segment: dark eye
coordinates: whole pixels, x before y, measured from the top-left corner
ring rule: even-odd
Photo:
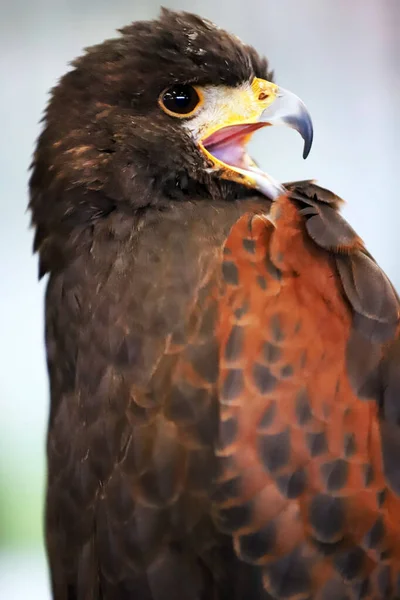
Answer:
[[[195,109],[201,104],[201,98],[199,93],[193,86],[186,84],[179,84],[181,85],[176,85],[169,88],[162,93],[159,101],[162,108],[168,113],[174,116],[187,117],[194,113]]]

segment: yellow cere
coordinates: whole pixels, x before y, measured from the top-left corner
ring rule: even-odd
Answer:
[[[224,127],[257,122],[262,112],[273,102],[276,97],[278,86],[263,79],[255,78],[251,83],[247,83],[235,88],[226,86],[205,86],[200,88],[203,98],[202,108],[185,126],[191,130],[197,140],[204,139]]]

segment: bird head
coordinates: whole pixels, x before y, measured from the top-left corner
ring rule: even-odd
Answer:
[[[308,154],[312,140],[311,120],[302,100],[273,83],[266,60],[259,57],[255,50],[208,21],[191,14],[163,9],[158,20],[133,23],[121,30],[121,36],[90,48],[73,63],[73,67],[54,88],[45,118],[45,127],[38,144],[31,183],[32,189],[45,186],[59,196],[61,191],[80,188],[91,197],[86,210],[96,205],[92,192],[99,192],[110,202],[139,207],[160,203],[171,197],[198,196],[206,199],[219,194],[227,198],[260,192],[272,199],[282,192],[282,187],[268,175],[260,170],[247,153],[246,146],[251,136],[256,130],[269,125],[286,124],[298,130],[305,140],[304,155]],[[78,208],[71,205],[67,207],[72,215]]]

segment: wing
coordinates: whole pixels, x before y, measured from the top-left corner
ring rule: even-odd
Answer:
[[[366,251],[361,240],[339,214],[339,198],[307,181],[288,185],[289,195],[278,199],[268,215],[245,215],[234,225],[225,247],[223,270],[225,284],[219,302],[220,375],[219,380],[220,423],[218,488],[215,497],[219,528],[233,536],[236,554],[247,563],[260,566],[264,588],[275,598],[317,599],[368,598],[400,598],[400,426],[400,369],[399,300],[389,280]]]

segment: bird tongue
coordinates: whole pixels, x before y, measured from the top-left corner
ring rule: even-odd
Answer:
[[[211,154],[218,160],[228,165],[244,168],[248,166],[246,160],[246,145],[252,133],[266,124],[262,123],[255,123],[253,124],[235,125],[222,128],[211,135],[202,142],[207,151]]]
[[[213,149],[208,148],[212,155],[220,161],[224,163],[229,165],[243,167],[245,166],[243,158],[244,154],[244,149],[242,145],[238,145],[236,140],[231,142],[226,142],[220,145],[216,145]]]

